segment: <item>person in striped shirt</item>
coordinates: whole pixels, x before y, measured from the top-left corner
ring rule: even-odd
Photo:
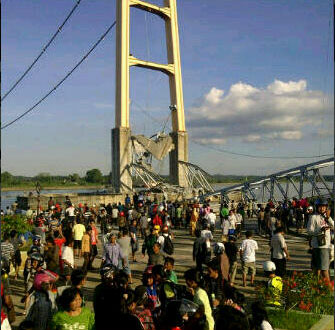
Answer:
[[[15,252],[13,244],[9,242],[10,237],[9,233],[5,233],[4,235],[3,242],[1,242],[1,257],[6,259],[8,263],[8,268],[6,271],[8,274],[10,270],[10,263],[14,263],[14,260]]]

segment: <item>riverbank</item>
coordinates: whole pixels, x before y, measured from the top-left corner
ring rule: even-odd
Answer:
[[[59,186],[43,186],[41,191],[46,190],[68,190],[66,189],[73,190],[81,190],[85,189],[90,190],[104,189],[104,185],[63,185]],[[35,186],[14,186],[10,187],[1,187],[1,191],[18,191],[16,190],[25,191],[31,191],[35,192],[36,189]]]
[[[85,190],[83,189],[92,190],[98,190],[105,189],[105,185],[97,185],[91,184],[93,185],[71,185],[49,186],[43,186],[41,191],[46,190]],[[1,187],[1,191],[3,192],[10,191],[30,191],[35,192],[36,189],[34,184],[30,186],[17,186],[5,187]],[[228,186],[238,184],[241,182],[225,182],[223,183],[215,183],[211,184],[215,190],[217,187]]]

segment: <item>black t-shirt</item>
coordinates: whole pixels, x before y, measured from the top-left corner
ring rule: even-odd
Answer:
[[[225,251],[229,260],[230,263],[237,261],[237,257],[238,249],[235,243],[231,242],[228,242],[224,244],[225,246]]]

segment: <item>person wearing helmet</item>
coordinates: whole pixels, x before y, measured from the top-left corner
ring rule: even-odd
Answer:
[[[305,221],[304,227],[307,228],[307,225],[311,216],[312,216],[314,211],[313,206],[311,206],[311,205],[307,207],[305,217],[304,219]]]
[[[134,314],[138,317],[141,322],[142,326],[144,330],[151,330],[155,329],[155,327],[151,311],[150,310],[147,306],[148,306],[148,301],[149,299],[146,286],[142,285],[135,287],[135,296],[136,308],[135,306]]]
[[[269,279],[267,283],[267,288],[269,292],[269,296],[266,301],[267,306],[268,305],[281,306],[280,298],[281,296],[283,285],[282,279],[281,277],[276,275],[276,266],[274,262],[270,261],[267,261],[263,263],[263,268],[265,276],[269,278]]]
[[[331,231],[334,231],[334,222],[330,215],[330,211],[328,208],[328,200],[320,200],[317,206],[317,214],[312,215],[309,220],[307,226],[307,233],[311,236],[312,256],[312,267],[319,277],[321,272],[322,277],[329,279],[330,247],[331,249]]]

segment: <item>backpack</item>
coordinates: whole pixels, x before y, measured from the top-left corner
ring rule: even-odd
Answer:
[[[172,255],[174,252],[174,247],[171,239],[170,236],[166,236],[165,238],[164,236],[164,244],[163,251],[169,255]]]

